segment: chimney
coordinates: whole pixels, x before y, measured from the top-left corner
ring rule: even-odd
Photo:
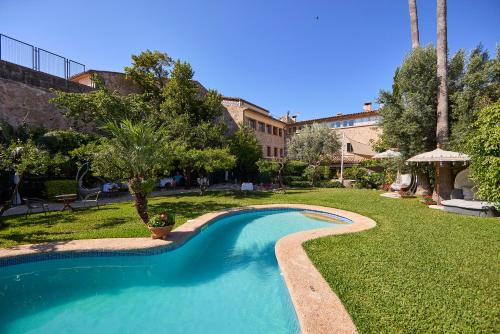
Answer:
[[[363,107],[363,111],[366,112],[371,112],[372,110],[372,102],[365,102]]]
[[[292,117],[291,115],[292,123],[295,123],[297,120],[297,115],[293,115]]]

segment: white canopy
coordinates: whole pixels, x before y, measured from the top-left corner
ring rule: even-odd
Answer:
[[[400,157],[402,153],[395,151],[389,149],[384,152],[379,153],[373,156],[374,159],[378,159],[393,158]]]
[[[447,151],[437,148],[437,149],[417,155],[407,160],[407,162],[444,162],[469,161],[470,157],[466,154],[451,151]]]

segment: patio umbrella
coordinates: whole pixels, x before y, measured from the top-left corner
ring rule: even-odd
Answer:
[[[470,157],[466,154],[450,151],[443,150],[439,148],[435,149],[435,150],[417,155],[407,160],[407,162],[416,162],[414,163],[423,162],[462,162],[469,161]]]
[[[390,150],[390,149],[383,152],[377,154],[372,157],[375,159],[380,159],[393,158],[400,157],[401,155],[401,153],[396,151]]]
[[[440,198],[439,179],[440,177],[439,172],[438,163],[442,164],[444,162],[465,162],[470,160],[470,157],[466,154],[461,153],[457,152],[443,150],[439,147],[432,151],[423,153],[410,158],[406,162],[415,163],[424,162],[435,163],[436,169],[436,192],[438,195],[438,204],[440,204]]]

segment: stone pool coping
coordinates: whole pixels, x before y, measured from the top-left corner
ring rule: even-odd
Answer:
[[[0,264],[4,260],[20,260],[41,254],[60,254],[106,252],[108,253],[153,250],[180,246],[216,219],[232,213],[264,209],[297,209],[318,211],[340,216],[348,219],[353,222],[344,226],[331,227],[298,232],[283,237],[276,243],[275,251],[280,268],[287,286],[299,320],[302,333],[357,333],[356,328],[349,314],[338,297],[312,263],[301,244],[309,240],[326,236],[357,232],[375,227],[376,223],[371,219],[353,212],[320,206],[297,204],[272,204],[230,208],[220,211],[205,214],[188,221],[171,232],[167,240],[154,240],[150,238],[117,238],[62,241],[28,245],[22,245],[0,250]]]

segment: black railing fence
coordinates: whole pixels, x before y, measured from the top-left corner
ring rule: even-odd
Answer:
[[[67,79],[79,73],[85,72],[85,65],[75,61],[66,58],[46,50],[21,41],[2,34],[0,34],[0,60],[6,61],[30,68],[34,70],[46,73]]]

